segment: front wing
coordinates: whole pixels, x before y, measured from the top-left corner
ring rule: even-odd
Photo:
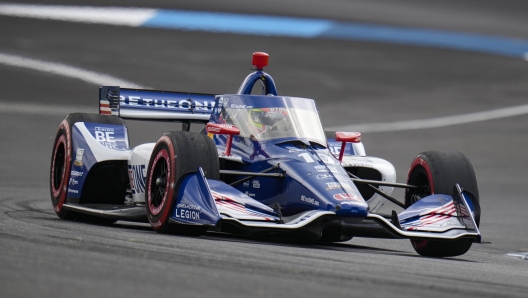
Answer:
[[[434,195],[423,199],[398,215],[394,213],[390,218],[377,214],[369,214],[363,219],[341,217],[332,211],[314,210],[288,217],[282,217],[279,212],[253,199],[234,188],[220,181],[206,179],[202,169],[198,168],[197,172],[188,174],[180,179],[178,196],[174,203],[170,221],[174,223],[193,225],[207,225],[218,231],[248,235],[288,235],[289,239],[292,234],[319,240],[326,223],[340,223],[343,235],[350,236],[382,238],[406,238],[413,239],[454,240],[462,238],[469,238],[476,242],[481,242],[481,237],[467,195],[459,186],[455,184],[455,196]]]

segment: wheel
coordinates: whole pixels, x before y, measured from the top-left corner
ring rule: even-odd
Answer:
[[[124,121],[118,117],[105,115],[77,113],[66,115],[64,120],[60,124],[55,139],[51,158],[50,179],[50,186],[51,200],[55,211],[59,218],[64,219],[75,219],[78,215],[64,209],[63,205],[66,201],[67,197],[68,183],[70,176],[70,172],[73,155],[72,148],[72,133],[73,125],[77,122],[89,122],[109,124],[125,125]]]
[[[169,224],[170,213],[178,192],[176,188],[178,180],[181,176],[189,172],[194,172],[201,166],[205,173],[207,178],[219,180],[219,163],[217,150],[215,145],[211,139],[205,135],[197,133],[181,131],[166,132],[157,142],[152,152],[147,172],[147,182],[145,196],[145,201],[148,219],[155,231],[161,233],[175,233],[189,235],[198,235],[203,234],[208,227],[183,225]]]
[[[457,183],[464,189],[469,191],[475,195],[475,200],[471,200],[475,208],[475,220],[478,227],[480,220],[480,207],[478,199],[478,188],[476,178],[472,164],[466,156],[459,152],[453,151],[429,151],[418,154],[413,161],[409,170],[407,183],[411,185],[423,186],[422,190],[410,189],[406,189],[405,200],[406,208],[426,196],[433,194],[442,194],[453,195],[453,184]],[[461,239],[453,241],[448,241],[416,240],[410,240],[413,247],[417,253],[423,256],[436,257],[446,257],[462,255],[466,253],[472,245],[472,241],[468,239]]]

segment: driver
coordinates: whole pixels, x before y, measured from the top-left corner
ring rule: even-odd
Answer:
[[[249,111],[250,124],[257,130],[258,134],[261,134],[267,131],[277,130],[284,131],[288,131],[289,126],[287,120],[287,110],[284,108],[254,108]]]

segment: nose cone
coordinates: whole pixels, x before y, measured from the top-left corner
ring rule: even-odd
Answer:
[[[325,202],[328,210],[336,212],[337,216],[348,217],[366,217],[369,211],[369,206],[363,198],[355,185],[350,179],[344,170],[338,165],[321,165],[314,168],[312,173],[304,178],[304,185],[312,192],[316,194],[321,200]]]
[[[336,211],[336,215],[344,217],[366,217],[368,214],[369,210],[369,206],[363,201],[364,202],[346,201],[342,201],[344,202],[337,203],[335,206]]]

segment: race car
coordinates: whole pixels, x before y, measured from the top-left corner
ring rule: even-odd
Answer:
[[[397,183],[395,167],[384,159],[367,156],[359,132],[335,132],[323,130],[314,99],[278,95],[274,79],[262,69],[268,65],[269,54],[258,52],[253,54],[254,71],[247,76],[236,94],[221,95],[129,89],[112,86],[100,87],[99,114],[74,113],[66,116],[59,126],[53,146],[50,176],[51,201],[58,217],[64,219],[95,219],[110,224],[118,220],[148,222],[156,232],[198,236],[210,231],[265,238],[330,242],[348,241],[354,237],[393,238],[409,238],[417,253],[424,256],[441,257],[457,256],[466,253],[474,242],[481,243],[479,228],[480,210],[476,177],[470,161],[461,152],[431,151],[418,154],[411,164],[406,183]],[[182,130],[165,132],[156,143],[149,143],[130,148],[125,118],[182,123]],[[403,212],[384,215],[377,212],[387,200],[403,208]],[[405,196],[400,201],[390,195],[395,187],[406,189]],[[262,95],[251,94],[257,80],[262,84]],[[190,132],[191,125],[203,126],[201,132]]]

